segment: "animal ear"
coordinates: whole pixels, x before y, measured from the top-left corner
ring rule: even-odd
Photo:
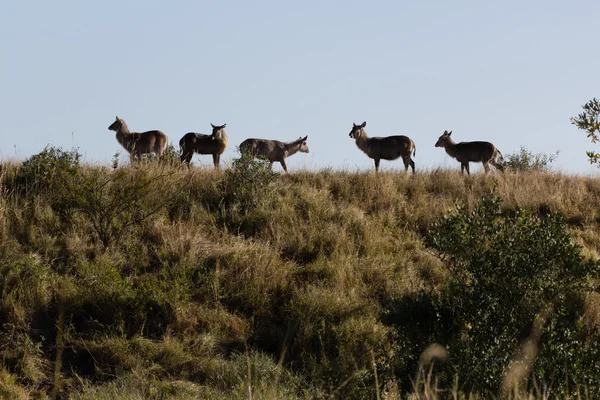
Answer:
[[[353,121],[353,126],[356,127],[357,126]]]
[[[452,131],[449,131],[448,134],[449,137],[452,133]]]
[[[364,121],[361,125],[361,126],[363,129],[366,125],[366,121]]]
[[[306,141],[308,136],[305,136],[303,139],[303,141]]]
[[[226,127],[226,123],[222,125],[221,128],[222,129]]]
[[[116,116],[116,120],[119,120],[118,116]]]
[[[212,128],[216,128],[216,126],[211,123],[210,124]]]

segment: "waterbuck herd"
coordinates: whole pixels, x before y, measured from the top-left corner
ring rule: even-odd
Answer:
[[[366,121],[359,125],[354,123],[349,136],[355,140],[356,146],[374,161],[377,173],[381,160],[395,160],[401,157],[406,171],[410,168],[415,172],[415,164],[411,157],[416,154],[416,145],[408,136],[368,137],[365,131]],[[435,144],[435,147],[443,147],[448,155],[461,163],[461,173],[470,174],[469,162],[481,162],[487,174],[490,164],[500,170],[504,169],[497,159],[502,153],[490,142],[479,141],[455,143],[451,137],[452,131],[444,131]],[[116,140],[129,152],[131,161],[138,160],[145,154],[154,154],[160,159],[166,150],[168,143],[168,138],[162,131],[154,130],[140,133],[130,132],[124,121],[117,117],[108,129],[116,132]],[[306,142],[308,135],[291,142],[252,138],[244,140],[238,147],[243,158],[262,158],[270,161],[270,168],[275,161],[280,163],[285,172],[287,172],[286,158],[298,152],[310,153]],[[179,141],[182,163],[190,163],[194,153],[208,155],[212,155],[215,168],[219,169],[220,157],[228,145],[228,137],[224,130],[226,124],[218,126],[211,124],[212,131],[211,135],[192,132],[185,134]]]

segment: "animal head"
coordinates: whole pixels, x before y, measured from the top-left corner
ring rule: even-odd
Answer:
[[[213,138],[214,137],[222,138],[225,133],[224,129],[226,126],[226,124],[224,124],[220,126],[215,125],[211,123],[212,129],[213,129],[212,134]]]
[[[116,115],[116,119],[108,128],[108,129],[113,131],[118,132],[123,124],[124,124],[124,121],[117,116]]]
[[[309,149],[306,142],[308,136],[303,137],[305,138],[300,137],[298,140],[299,143],[301,140],[301,143],[299,151],[305,153],[309,153]]]
[[[365,135],[365,133],[363,129],[366,125],[366,121],[359,125],[353,123],[353,127],[349,134],[349,137],[352,138],[356,139]]]
[[[444,144],[448,138],[450,138],[452,131],[449,131],[445,130],[444,132],[439,138],[435,145],[435,147],[444,147]]]

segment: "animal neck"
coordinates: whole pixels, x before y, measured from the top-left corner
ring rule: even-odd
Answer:
[[[355,142],[358,148],[365,152],[367,152],[368,146],[368,140],[369,138],[366,132],[362,131],[360,135],[355,136]]]
[[[454,157],[456,153],[456,149],[455,148],[456,144],[450,137],[446,137],[444,141],[444,146],[446,153],[452,157]]]
[[[228,140],[228,138],[225,132],[221,130],[222,131],[217,132],[214,136],[216,140],[220,141],[225,144],[226,147]]]
[[[117,133],[128,134],[130,134],[131,133],[128,127],[124,121],[121,121],[120,127]]]
[[[302,141],[301,139],[296,141],[287,143],[284,144],[287,155],[290,156],[298,152],[300,149],[302,145],[303,139]]]
[[[132,143],[134,139],[134,135],[130,132],[127,126],[124,122],[122,122],[119,129],[116,133],[116,138],[119,143],[125,148],[129,151],[131,151],[131,149]]]

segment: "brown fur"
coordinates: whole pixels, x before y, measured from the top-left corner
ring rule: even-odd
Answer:
[[[382,137],[368,137],[364,129],[366,125],[366,121],[359,125],[354,124],[349,136],[355,139],[357,147],[361,150],[370,158],[374,159],[376,171],[378,171],[381,159],[388,160],[395,160],[402,157],[406,172],[410,166],[414,174],[416,166],[410,156],[416,154],[416,147],[414,143],[409,137],[400,135],[396,136]]]
[[[491,143],[482,141],[466,142],[455,143],[450,136],[452,132],[445,131],[436,143],[434,147],[444,147],[447,154],[461,163],[461,174],[465,169],[470,176],[469,166],[469,162],[482,162],[486,173],[489,171],[489,164],[494,165],[497,169],[503,170],[502,166],[496,159],[498,155],[502,156],[498,149]]]
[[[189,164],[194,153],[201,154],[212,154],[214,166],[218,170],[220,162],[220,156],[225,150],[228,144],[228,138],[224,129],[227,125],[217,126],[211,124],[213,130],[211,135],[189,132],[180,139],[179,143],[181,150],[181,161]]]
[[[287,172],[287,166],[284,159],[298,152],[309,153],[308,145],[306,144],[307,136],[296,141],[285,143],[277,140],[255,139],[256,138],[247,139],[239,145],[240,151],[243,157],[263,157],[270,161],[270,167],[272,167],[273,162],[280,162],[285,172]]]
[[[143,154],[148,154],[155,153],[158,158],[161,158],[168,144],[168,137],[162,132],[158,130],[147,131],[142,133],[130,132],[125,122],[117,116],[115,121],[108,128],[108,129],[116,132],[116,138],[121,145],[130,153],[130,158],[133,162],[136,156],[139,161]]]

